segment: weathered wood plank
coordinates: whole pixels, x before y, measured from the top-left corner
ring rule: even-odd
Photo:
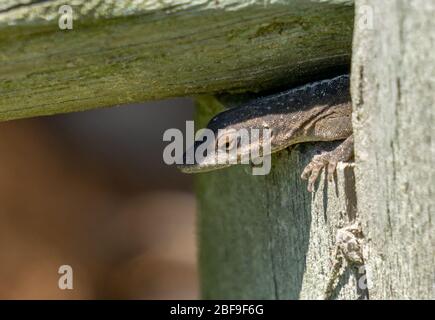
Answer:
[[[354,122],[358,208],[366,240],[366,261],[368,278],[372,285],[369,291],[370,299],[435,299],[434,282],[435,267],[434,216],[435,199],[434,192],[434,155],[435,63],[434,59],[435,45],[435,0],[395,1],[359,0],[357,5],[356,29],[354,47],[352,88],[354,107]],[[364,22],[364,15],[373,17],[372,27]]]
[[[213,0],[183,1],[128,1],[100,0],[96,1],[72,0],[74,21],[73,30],[58,30],[58,8],[65,2],[60,0],[36,1],[9,0],[0,3],[0,120],[74,111],[162,98],[207,93],[256,91],[279,86],[284,86],[349,63],[350,57],[353,11],[352,0],[317,1],[299,0],[275,1]]]

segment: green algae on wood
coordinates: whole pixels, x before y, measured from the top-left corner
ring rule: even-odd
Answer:
[[[340,66],[348,65],[350,60],[353,13],[352,1],[245,1],[239,0],[217,1],[97,1],[71,0],[74,19],[73,30],[60,30],[58,26],[58,8],[64,1],[27,1],[11,0],[0,4],[0,120],[4,120],[83,110],[178,96],[186,96],[207,93],[258,91],[291,84]]]

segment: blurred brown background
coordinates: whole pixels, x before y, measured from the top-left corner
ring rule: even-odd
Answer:
[[[184,133],[185,121],[193,119],[193,102],[187,99],[175,99],[139,105],[126,106],[62,115],[0,123],[0,299],[190,299],[198,297],[194,219],[195,203],[192,191],[192,177],[164,164],[162,158],[163,147],[168,143],[162,141],[163,132],[169,128],[180,128]],[[70,265],[73,269],[73,290],[60,290],[58,268],[62,265]]]

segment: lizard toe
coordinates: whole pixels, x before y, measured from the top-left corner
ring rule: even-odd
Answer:
[[[328,181],[332,182],[336,173],[337,165],[339,161],[350,161],[353,156],[353,136],[350,136],[345,140],[337,147],[334,150],[322,153],[314,156],[310,162],[304,169],[301,175],[301,179],[308,180],[308,191],[311,192],[313,191],[315,182],[317,179],[322,169],[325,168],[327,176]]]
[[[319,155],[317,155],[313,157],[313,158],[304,169],[301,175],[301,178],[304,180],[308,180],[310,177],[314,168],[319,166],[320,165],[319,160]]]
[[[327,178],[329,182],[333,181],[337,166],[338,162],[331,153],[327,152],[320,155],[314,156],[312,160],[305,168],[302,173],[301,178],[308,181],[308,191],[311,192],[314,190],[314,185],[321,172],[324,167],[327,174]]]
[[[323,155],[316,155],[312,160],[305,168],[303,171],[302,175],[302,179],[308,180],[308,184],[307,188],[310,193],[314,190],[314,185],[321,171],[325,166],[326,164],[322,156]]]
[[[338,162],[335,160],[330,160],[329,159],[327,168],[328,180],[330,182],[332,182],[335,174]]]
[[[310,177],[310,174],[312,170],[312,162],[310,162],[304,169],[301,175],[301,179],[306,180]]]

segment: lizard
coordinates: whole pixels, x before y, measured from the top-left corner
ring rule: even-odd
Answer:
[[[219,129],[225,131],[245,129],[249,130],[267,128],[271,130],[270,145],[270,154],[297,144],[307,142],[330,141],[343,140],[336,148],[330,151],[324,151],[314,156],[302,172],[301,178],[309,181],[307,187],[309,192],[314,191],[314,185],[321,171],[325,168],[328,180],[332,182],[338,161],[350,161],[353,156],[353,140],[351,116],[352,111],[349,84],[349,75],[345,74],[333,78],[313,82],[278,93],[254,99],[240,106],[228,109],[218,114],[211,119],[206,127],[218,137],[212,141],[215,149],[224,147],[228,153],[231,148],[238,147],[237,152],[238,159],[247,154],[255,147],[254,143],[261,143],[260,139],[241,146],[236,134],[231,135],[218,136]],[[222,168],[232,165],[227,163],[219,163],[213,158],[216,154],[210,153],[198,162],[196,158],[193,163],[188,164],[184,161],[177,166],[182,172],[189,173],[205,172]],[[196,141],[192,148],[196,149],[202,142]],[[225,143],[222,143],[221,139],[225,139]]]

